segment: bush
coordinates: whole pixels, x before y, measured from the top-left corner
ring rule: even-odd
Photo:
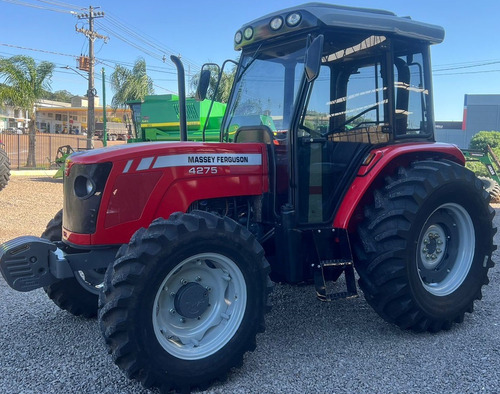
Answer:
[[[479,131],[471,140],[469,145],[470,149],[485,151],[488,145],[491,147],[494,153],[498,157],[500,157],[500,132],[496,131]],[[478,176],[491,177],[491,175],[484,164],[477,162],[470,162],[470,161],[466,163],[466,167],[473,171]],[[495,169],[500,172],[500,168],[499,168],[493,163]]]
[[[488,144],[495,152],[495,148],[500,148],[500,132],[496,131],[481,131],[473,136],[471,140],[469,145],[470,149],[485,150]]]
[[[467,161],[466,163],[466,167],[470,170],[474,172],[476,176],[489,177],[491,177],[485,165],[479,162],[475,162]]]

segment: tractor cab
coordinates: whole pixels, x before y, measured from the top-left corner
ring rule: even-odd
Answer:
[[[277,219],[284,244],[277,248],[289,252],[277,257],[280,261],[287,281],[298,282],[311,275],[296,270],[296,256],[307,260],[302,250],[308,233],[331,227],[343,215],[341,206],[356,177],[365,176],[380,156],[374,153],[374,149],[406,143],[432,143],[434,127],[429,46],[443,41],[444,33],[442,28],[398,17],[391,12],[313,3],[265,16],[246,24],[235,33],[234,47],[242,53],[221,131],[221,141],[239,143],[260,142],[267,143],[270,167],[270,201],[267,211],[269,221]],[[348,220],[337,226],[344,232]],[[337,250],[330,259],[339,259]],[[346,252],[343,260],[352,260]]]
[[[338,6],[318,3],[311,3],[266,16],[251,22],[237,31],[234,40],[235,49],[242,51],[237,73],[221,131],[221,141],[246,142],[257,141],[270,143],[276,167],[275,190],[277,195],[274,208],[277,212],[286,201],[297,208],[299,223],[331,223],[342,196],[373,147],[411,141],[433,141],[433,111],[429,46],[444,40],[443,28],[398,17],[391,12]]]

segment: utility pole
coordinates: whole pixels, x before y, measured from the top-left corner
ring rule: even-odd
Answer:
[[[89,6],[88,12],[86,12],[77,15],[78,19],[88,19],[89,29],[79,28],[76,24],[75,29],[76,31],[84,34],[89,40],[89,68],[88,89],[87,93],[88,101],[87,130],[87,149],[93,149],[93,144],[92,140],[95,132],[95,109],[94,98],[96,94],[96,90],[94,86],[94,68],[95,64],[94,51],[94,42],[96,38],[104,39],[106,43],[109,37],[98,34],[94,30],[94,19],[103,17],[105,12],[95,12],[96,9],[101,7],[95,7]]]
[[[107,112],[106,105],[105,84],[105,70],[106,69],[102,68],[102,84],[103,88],[102,95],[103,118],[103,138],[102,136],[103,142],[103,146],[106,147],[107,145]]]

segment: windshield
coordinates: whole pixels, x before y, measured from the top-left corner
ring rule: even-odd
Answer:
[[[276,139],[286,139],[286,132],[290,126],[292,111],[298,89],[303,72],[303,63],[306,44],[305,39],[292,43],[288,42],[286,45],[263,48],[259,48],[255,51],[243,54],[237,76],[233,93],[228,106],[227,115],[223,129],[223,141],[232,141],[239,128],[246,126],[268,126]]]

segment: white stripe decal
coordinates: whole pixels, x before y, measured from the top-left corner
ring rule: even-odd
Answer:
[[[127,173],[129,170],[133,162],[133,160],[129,160],[126,165],[123,171],[123,173]]]
[[[220,166],[243,166],[262,165],[262,154],[187,154],[163,156],[158,157],[153,167],[154,168],[179,167],[188,166],[201,166],[205,165]]]
[[[137,172],[138,171],[149,169],[154,159],[154,157],[150,157],[146,158],[142,158],[137,168]]]

